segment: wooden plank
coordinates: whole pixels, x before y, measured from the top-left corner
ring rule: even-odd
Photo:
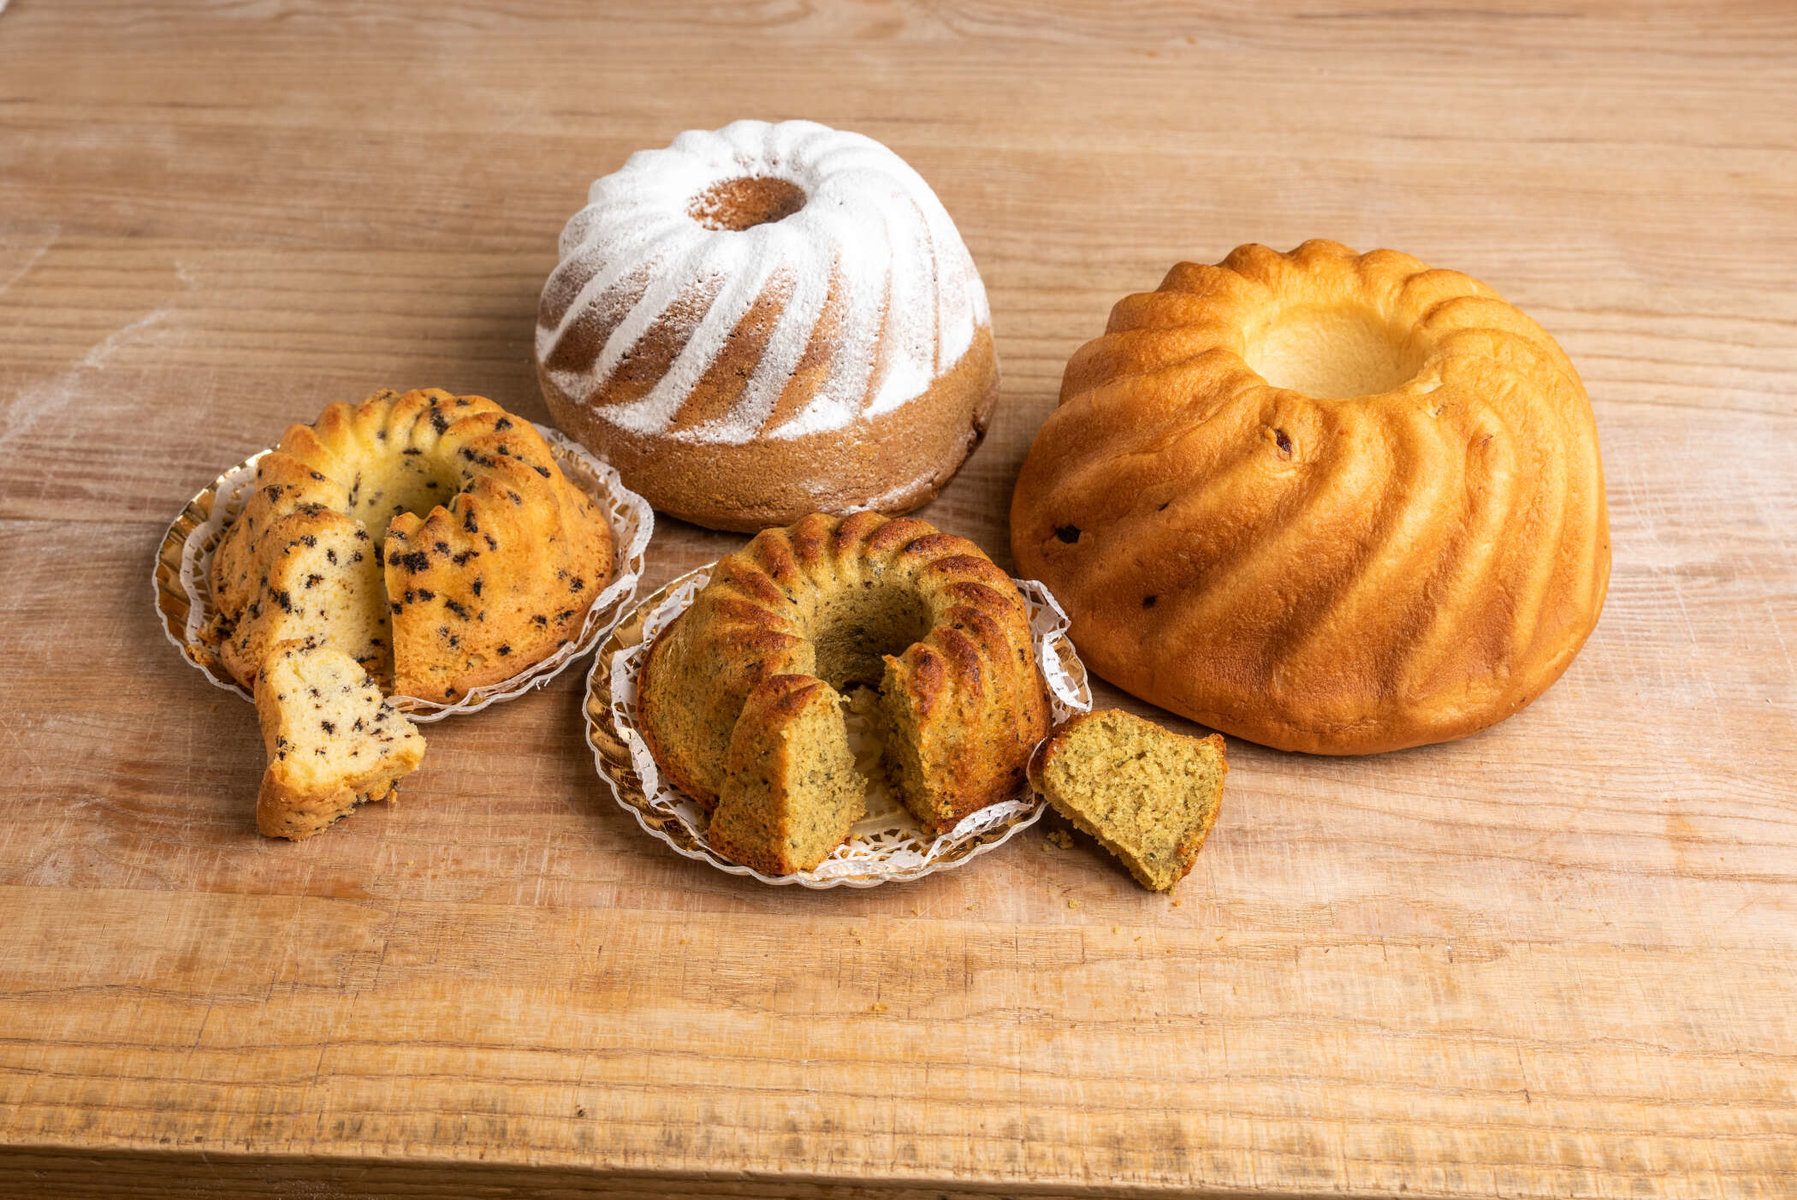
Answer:
[[[1563,1191],[1637,1170],[1733,1185],[1794,1170],[1789,1114],[1780,1115],[1792,1056],[1742,1051],[1726,1033],[1790,978],[1794,956],[1758,956],[1720,973],[1709,951],[1519,941],[1454,951],[1389,935],[1376,945],[1262,938],[1248,953],[1202,928],[1101,928],[816,912],[773,923],[764,914],[717,912],[700,921],[647,908],[559,909],[91,890],[79,915],[38,908],[8,940],[48,961],[13,969],[26,1000],[7,999],[7,1023],[35,1031],[25,1055],[14,1117],[43,1142],[78,1136],[113,1145],[153,1145],[175,1105],[202,1146],[384,1155],[427,1146],[458,1160],[519,1161],[522,1155],[626,1169],[781,1168],[805,1177],[857,1162],[873,1177],[921,1183],[933,1171],[1019,1183],[1077,1173],[1130,1186],[1227,1171],[1216,1143],[1246,1139],[1283,1191],[1341,1181],[1335,1174],[1430,1164],[1443,1190],[1507,1190],[1529,1170]],[[1642,1003],[1669,970],[1693,981],[1682,1012]],[[85,988],[138,981],[128,1008],[74,1003]],[[1387,1114],[1422,1097],[1430,1116],[1395,1128]],[[911,972],[875,966],[875,956],[913,955]],[[793,958],[793,942],[826,948]],[[1574,1113],[1578,1132],[1552,1127]]]
[[[1267,12],[1253,5],[589,5],[560,0],[409,4],[13,2],[0,19],[0,692],[0,1194],[411,1194],[612,1189],[643,1195],[1784,1195],[1797,1185],[1797,603],[1797,128],[1797,15],[1781,4],[1394,9],[1367,1]],[[1560,337],[1593,391],[1608,473],[1617,566],[1604,622],[1565,680],[1523,715],[1470,741],[1367,760],[1304,759],[1234,742],[1223,819],[1177,903],[1141,892],[1096,849],[1027,836],[969,866],[902,888],[814,893],[761,887],[684,861],[648,839],[602,790],[582,739],[577,672],[524,700],[430,728],[429,759],[402,799],[298,846],[257,839],[250,807],[261,763],[251,710],[184,667],[148,616],[149,571],[162,526],[202,483],[328,402],[397,382],[481,391],[542,420],[529,354],[536,292],[587,182],[636,148],[744,114],[812,116],[882,137],[937,185],[988,279],[1005,378],[1004,403],[983,448],[926,516],[987,546],[1002,563],[1010,484],[1071,351],[1177,258],[1215,259],[1239,241],[1389,243],[1486,278]],[[666,521],[650,553],[649,588],[742,541]]]

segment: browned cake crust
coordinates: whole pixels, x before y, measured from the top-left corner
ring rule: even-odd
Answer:
[[[257,830],[265,837],[303,840],[325,831],[361,804],[397,801],[398,790],[385,780],[382,772],[370,771],[366,777],[324,792],[296,788],[266,771],[258,792],[257,809]]]
[[[906,513],[933,500],[982,441],[998,395],[999,373],[989,326],[979,328],[969,349],[920,396],[899,408],[835,429],[793,438],[763,438],[741,443],[688,443],[634,433],[609,423],[604,406],[576,402],[562,391],[540,364],[539,376],[548,407],[559,426],[618,469],[631,488],[664,513],[711,528],[749,532],[789,523],[812,511],[843,513],[864,508],[887,514]],[[752,341],[732,342],[719,359],[725,370],[708,374],[695,389],[691,404],[709,411],[719,406],[706,390],[740,385],[753,370]]]
[[[941,533],[922,521],[863,513],[843,518],[814,513],[789,528],[764,531],[739,552],[720,561],[690,609],[661,633],[648,654],[639,695],[640,728],[668,782],[708,806],[715,805],[727,768],[728,748],[750,691],[777,675],[815,676],[839,690],[855,682],[879,686],[888,755],[901,795],[923,823],[937,831],[949,829],[968,813],[1017,794],[1024,785],[1029,753],[1048,727],[1047,695],[1036,663],[1025,604],[1009,578],[971,541]]]
[[[258,466],[256,490],[219,545],[211,575],[223,663],[239,681],[250,684],[270,646],[280,640],[309,637],[339,646],[401,694],[442,701],[509,678],[576,637],[588,607],[613,574],[613,537],[605,513],[561,472],[547,444],[531,425],[485,398],[428,390],[378,392],[360,405],[332,404],[313,425],[294,425]]]
[[[1244,245],[1217,266],[1176,265],[1157,291],[1119,301],[1105,334],[1072,356],[1058,407],[1037,435],[1014,490],[1010,536],[1020,572],[1046,581],[1072,618],[1071,635],[1088,666],[1129,692],[1216,729],[1282,749],[1337,754],[1378,752],[1464,736],[1513,714],[1558,679],[1596,625],[1611,566],[1607,512],[1593,413],[1576,371],[1549,334],[1478,281],[1387,250],[1361,256],[1333,242],[1311,241],[1290,254]]]

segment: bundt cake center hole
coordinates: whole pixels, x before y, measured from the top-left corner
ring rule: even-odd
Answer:
[[[447,506],[463,485],[462,477],[452,464],[440,463],[425,455],[404,455],[396,459],[359,472],[352,482],[348,498],[350,515],[362,522],[376,543],[384,542],[388,524],[403,511],[424,518],[437,506]]]
[[[921,597],[905,589],[888,586],[853,588],[820,603],[813,618],[811,636],[816,652],[816,674],[841,692],[856,684],[878,686],[884,675],[884,655],[898,655],[926,636],[932,625],[931,613]]]
[[[743,231],[758,225],[777,222],[800,211],[808,200],[805,192],[793,182],[774,177],[740,177],[716,183],[693,199],[687,211],[694,220],[708,229],[723,231]]]
[[[1422,366],[1422,355],[1406,332],[1368,308],[1345,306],[1304,306],[1285,310],[1247,337],[1245,358],[1249,366],[1272,385],[1322,399],[1340,399],[1381,394],[1398,389],[1414,377]]]

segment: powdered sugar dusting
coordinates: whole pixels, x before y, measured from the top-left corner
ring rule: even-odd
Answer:
[[[561,261],[544,288],[544,312],[559,314],[537,331],[537,355],[552,383],[577,402],[593,403],[646,333],[681,299],[708,293],[712,298],[675,360],[651,391],[628,403],[597,406],[594,414],[627,431],[688,441],[739,444],[759,437],[790,438],[838,428],[911,402],[965,353],[990,315],[983,285],[954,224],[928,184],[894,152],[867,137],[806,121],[744,121],[713,131],[687,131],[665,149],[635,152],[620,170],[593,183],[588,206],[568,221],[559,243]],[[729,413],[694,428],[674,429],[692,389],[715,362],[738,323],[772,287],[787,297],[754,373]],[[693,201],[718,185],[739,178],[777,178],[805,193],[805,206],[783,219],[736,230],[708,228],[693,217]],[[840,315],[830,364],[816,393],[797,413],[769,428],[779,398],[810,345],[827,308]],[[551,356],[585,314],[599,322],[603,342],[586,367],[564,368]],[[648,287],[632,298],[627,284],[647,276]]]

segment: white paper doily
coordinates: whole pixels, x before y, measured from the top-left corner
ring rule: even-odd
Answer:
[[[476,688],[452,704],[399,695],[392,699],[415,722],[431,722],[453,714],[473,712],[540,688],[599,643],[633,601],[653,529],[653,511],[648,502],[624,486],[615,469],[551,426],[536,425],[564,474],[596,501],[610,524],[614,540],[614,577],[589,608],[577,638],[505,681]],[[205,632],[214,613],[209,583],[213,555],[227,526],[237,517],[255,483],[257,463],[270,451],[264,450],[228,471],[190,501],[166,533],[152,582],[160,621],[171,642],[214,685],[253,702],[253,695],[226,672]]]
[[[664,784],[636,722],[638,682],[647,651],[657,635],[685,609],[709,579],[711,564],[671,581],[620,622],[589,670],[587,697],[588,738],[600,774],[621,806],[634,815],[644,830],[682,854],[729,873],[749,876],[763,883],[825,889],[839,886],[866,887],[908,881],[957,865],[999,845],[1040,818],[1044,803],[1027,789],[1017,797],[973,812],[947,834],[928,834],[886,786],[877,768],[878,746],[854,710],[860,705],[851,698],[850,731],[858,766],[870,776],[866,816],[853,827],[852,837],[815,868],[789,875],[768,875],[730,860],[712,850],[704,835],[710,817],[699,803]],[[1068,619],[1046,586],[1036,581],[1015,580],[1029,610],[1036,652],[1048,690],[1053,725],[1092,707],[1087,674],[1066,634]]]

